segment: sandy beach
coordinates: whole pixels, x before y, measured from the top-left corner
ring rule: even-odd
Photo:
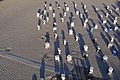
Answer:
[[[36,15],[38,10],[39,9],[43,10],[44,8],[44,1],[46,0],[2,0],[4,1],[0,1],[0,80],[40,80],[42,60],[45,55],[49,56],[48,57],[48,58],[45,62],[45,80],[49,80],[49,77],[55,75],[54,52],[56,43],[57,44],[59,44],[59,46],[62,51],[61,55],[63,62],[63,64],[66,64],[69,68],[71,70],[75,67],[70,65],[66,60],[66,50],[64,46],[62,41],[64,32],[65,38],[68,42],[69,51],[71,55],[72,55],[74,59],[73,60],[74,64],[71,65],[77,64],[80,66],[85,66],[89,67],[92,66],[94,67],[94,71],[92,75],[96,77],[102,78],[106,80],[119,80],[120,78],[120,46],[120,29],[117,32],[109,32],[108,35],[103,31],[102,27],[101,26],[101,22],[97,15],[92,6],[98,7],[99,9],[104,10],[97,13],[101,14],[108,12],[105,8],[105,6],[109,5],[114,10],[113,6],[118,7],[120,7],[120,2],[115,0],[55,0],[61,5],[61,9],[59,10],[56,8],[54,0],[47,0],[47,7],[49,3],[51,3],[56,13],[56,19],[58,30],[59,42],[57,43],[57,39],[54,39],[54,35],[52,29],[53,18],[52,17],[52,11],[46,10],[49,12],[50,18],[49,22],[47,22],[44,26],[41,22],[41,30],[37,30],[38,19]],[[84,28],[80,19],[76,14],[74,21],[75,23],[74,29],[76,34],[79,35],[80,40],[76,43],[74,36],[72,36],[68,35],[68,30],[69,18],[71,15],[71,11],[74,15],[75,13],[72,1],[74,1],[77,5],[77,7],[81,13],[84,13],[82,6],[82,3],[87,5],[88,13],[91,16],[94,23],[98,24],[98,29],[93,31],[92,36],[93,36],[98,39],[97,40],[102,52],[100,54],[96,52],[95,48],[91,40],[91,35],[89,32],[89,26],[93,26],[92,22],[89,23],[86,28]],[[118,55],[117,56],[113,56],[110,49],[107,48],[107,45],[104,39],[110,41],[108,36],[115,36],[115,47],[118,51]],[[62,9],[64,8],[64,2],[66,2],[70,8],[70,11],[67,12],[67,16],[64,19],[66,20],[63,22],[60,21],[60,15],[58,14],[62,13]],[[87,44],[89,47],[89,56],[87,61],[83,59],[81,47],[83,44]],[[48,32],[50,36],[50,48],[45,50],[44,46],[45,40],[41,39],[41,36],[43,36]],[[108,76],[107,71],[107,67],[111,66],[115,69],[113,74],[110,76]],[[107,55],[109,57],[108,62],[105,63],[101,61],[103,55]],[[120,28],[120,16],[119,17],[114,11],[113,15],[114,17],[118,16],[118,27]],[[112,22],[113,21],[108,18],[107,19],[111,24]],[[106,25],[110,26],[110,23]],[[119,13],[120,14],[119,10],[117,13]],[[35,79],[32,78],[34,77]]]

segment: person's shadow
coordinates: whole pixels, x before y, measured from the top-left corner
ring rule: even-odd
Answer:
[[[37,77],[35,73],[34,73],[32,77],[32,80],[37,80]]]

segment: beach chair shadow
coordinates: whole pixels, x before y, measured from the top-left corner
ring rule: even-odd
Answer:
[[[35,73],[34,73],[32,77],[32,80],[37,80],[37,77]]]

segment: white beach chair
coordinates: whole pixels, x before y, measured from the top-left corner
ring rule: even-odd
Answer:
[[[79,10],[77,10],[76,13],[76,15],[79,15]]]
[[[76,38],[75,41],[78,41],[79,39],[78,35],[76,35],[75,38]]]
[[[111,41],[108,45],[108,48],[110,48],[114,45],[113,44]]]
[[[61,49],[59,48],[57,48],[58,52],[58,54],[61,54]]]
[[[108,59],[108,58],[105,54],[103,57],[103,61],[107,61]]]
[[[46,49],[50,48],[50,44],[51,43],[47,42],[46,41],[45,46]]]
[[[60,62],[60,56],[59,55],[55,55],[55,60],[59,62]]]
[[[40,25],[37,25],[37,29],[40,30]]]
[[[88,50],[88,45],[84,45],[84,51],[87,52]]]
[[[66,45],[67,42],[64,38],[63,43],[63,45]]]
[[[69,53],[69,55],[67,55],[67,61],[70,62],[72,61],[72,57]]]
[[[69,35],[73,35],[73,30],[71,29],[69,29]]]
[[[92,74],[94,69],[95,68],[91,66],[89,70],[89,74]]]
[[[94,29],[98,29],[98,25],[96,23]]]
[[[61,79],[64,80],[65,80],[65,74],[61,74]]]
[[[71,25],[71,27],[74,27],[74,22],[72,20]]]
[[[113,68],[111,67],[109,67],[108,71],[108,75],[111,75],[113,72]]]
[[[37,13],[37,17],[39,18],[40,17],[40,13]]]

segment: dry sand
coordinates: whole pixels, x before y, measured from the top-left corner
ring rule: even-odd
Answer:
[[[52,74],[48,74],[50,72],[48,71],[54,72],[54,41],[55,41],[52,30],[52,11],[49,11],[50,15],[50,20],[44,27],[42,24],[42,30],[38,31],[36,26],[38,21],[36,17],[37,10],[39,9],[43,10],[43,6],[44,0],[5,0],[1,2],[0,3],[0,55],[4,55],[8,57],[2,58],[0,56],[0,80],[28,80],[32,79],[33,74],[35,73],[39,79],[40,74],[39,65],[32,62],[30,61],[38,62],[36,63],[41,63],[42,61],[42,57],[46,54],[48,54],[49,58],[46,62],[47,68],[48,73],[46,71],[46,77],[49,75],[54,75]],[[75,57],[80,58],[81,58],[81,56],[78,42],[75,42],[73,36],[68,36],[67,21],[69,21],[70,12],[74,12],[73,3],[72,5],[72,0],[56,0],[59,4],[60,2],[62,8],[64,8],[64,1],[67,3],[70,8],[70,11],[69,11],[64,23],[60,22],[59,13],[63,13],[55,7],[54,2],[56,1],[52,0],[47,0],[47,3],[52,3],[53,6],[57,13],[56,17],[59,29],[58,30],[59,35],[60,47],[62,50],[62,57],[64,62],[66,63],[65,53],[65,49],[63,45],[62,44],[62,39],[61,30],[65,31],[65,36],[68,41],[69,46],[71,54]],[[95,70],[93,74],[94,76],[99,77],[103,77],[100,70],[98,63],[101,63],[97,62],[96,58],[100,61],[100,56],[97,54],[87,31],[84,27],[83,29],[82,26],[80,19],[76,16],[75,23],[75,28],[76,34],[81,34],[85,43],[89,46],[89,54],[90,52],[89,59],[90,65],[94,66]],[[89,10],[89,15],[91,15],[92,16],[94,21],[98,23],[99,20],[97,16],[92,7],[93,4],[94,6],[102,9],[106,12],[107,12],[104,7],[103,3],[110,6],[113,5],[118,6],[116,5],[117,1],[115,0],[75,0],[79,8],[78,9],[83,13],[81,2],[87,5],[87,9]],[[119,59],[118,58],[113,56],[102,38],[99,33],[103,30],[100,26],[99,29],[93,32],[94,37],[98,38],[98,43],[100,46],[104,54],[108,55],[110,58],[108,64],[109,66],[113,66],[115,63],[119,64],[115,66],[118,74],[120,74],[120,70],[117,70],[120,65]],[[41,39],[41,36],[45,35],[46,32],[49,32],[50,36],[50,49],[46,50],[45,48],[44,50],[44,40]],[[12,48],[9,52],[3,51],[8,47]],[[114,79],[119,76],[115,74],[111,77]],[[120,46],[119,41],[120,40],[117,40],[118,46]],[[104,76],[105,80],[109,78],[106,76],[107,77]],[[81,61],[79,60],[78,60],[80,64],[81,66]],[[53,68],[49,70],[50,66]],[[12,60],[12,56],[13,58],[15,60]],[[19,62],[20,59],[22,63]],[[26,65],[26,64],[30,64],[31,65]],[[107,75],[106,72],[104,75]],[[114,59],[114,63],[112,62]],[[104,33],[103,34],[106,36]],[[120,35],[119,33],[118,36]],[[105,72],[107,71],[102,71]]]

